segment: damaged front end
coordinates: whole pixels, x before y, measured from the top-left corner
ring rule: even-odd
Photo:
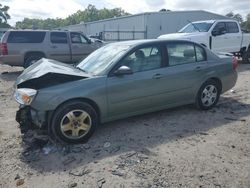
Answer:
[[[46,59],[42,59],[25,70],[19,77],[18,77],[14,86],[15,90],[14,98],[20,105],[19,109],[16,114],[16,120],[20,125],[21,132],[24,133],[31,129],[43,129],[47,127],[48,117],[51,112],[44,111],[44,109],[39,109],[39,107],[33,108],[32,103],[36,98],[39,93],[43,88],[47,88],[52,86],[74,81],[81,79],[87,78],[90,76],[83,72],[84,71],[79,70],[72,66],[55,61]]]

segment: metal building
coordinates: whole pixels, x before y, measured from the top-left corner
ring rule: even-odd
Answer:
[[[108,19],[98,21],[76,24],[78,25],[72,25],[60,28],[75,31],[80,31],[90,36],[96,36],[103,40],[108,41],[117,41],[139,39],[148,39],[157,38],[159,35],[176,32],[191,21],[207,20],[212,19],[230,19],[224,16],[205,11],[199,10],[197,11],[177,11],[155,12],[149,12],[127,16]]]

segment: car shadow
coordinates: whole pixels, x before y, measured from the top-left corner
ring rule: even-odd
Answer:
[[[71,170],[77,168],[83,168],[88,164],[93,162],[96,163],[101,160],[110,157],[114,157],[123,155],[129,152],[147,152],[148,155],[158,155],[151,150],[160,145],[179,140],[196,135],[197,137],[197,142],[202,141],[204,137],[209,136],[208,131],[217,127],[224,126],[234,121],[238,121],[241,123],[245,123],[244,117],[248,116],[250,113],[250,104],[243,103],[236,97],[221,97],[219,104],[209,111],[200,111],[195,109],[192,105],[184,106],[172,109],[146,114],[109,123],[104,124],[99,127],[87,144],[82,145],[78,145],[75,147],[85,147],[85,149],[80,151],[68,153],[58,152],[52,152],[47,155],[40,153],[39,158],[33,161],[25,160],[25,156],[20,155],[20,158],[32,168],[40,172],[57,172]]]

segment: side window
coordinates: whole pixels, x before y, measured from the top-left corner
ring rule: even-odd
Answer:
[[[64,43],[67,43],[67,34],[64,32],[51,32],[50,39],[52,43],[62,43],[60,44]]]
[[[218,23],[217,23],[213,30],[214,31],[226,31],[226,26],[224,22],[220,22]]]
[[[70,33],[71,38],[71,42],[73,43],[77,43],[82,44],[80,43],[84,44],[88,43],[85,37],[81,34],[80,33],[76,33],[72,32],[73,33]]]
[[[46,32],[41,31],[11,31],[8,37],[7,43],[42,43],[45,37]]]
[[[206,61],[206,54],[205,50],[201,47],[197,45],[195,45],[196,57],[197,62],[204,61]]]
[[[168,58],[169,62],[169,66],[173,66],[183,64],[193,63],[196,62],[195,52],[194,45],[190,43],[169,43],[171,44],[167,44]]]
[[[140,72],[150,70],[157,69],[161,67],[161,51],[160,47],[152,46],[151,47],[147,47],[139,49],[138,49],[123,59],[122,64],[131,68],[133,72]]]
[[[228,33],[238,33],[239,31],[238,25],[234,22],[226,22],[227,32]]]

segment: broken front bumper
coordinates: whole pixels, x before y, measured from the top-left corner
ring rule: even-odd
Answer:
[[[30,107],[23,107],[25,108],[21,108],[17,111],[16,116],[16,121],[19,123],[20,127],[21,133],[25,133],[26,132],[30,129],[32,128],[32,123],[31,116]]]
[[[21,133],[24,133],[31,129],[44,128],[45,120],[45,113],[40,113],[28,106],[24,106],[24,107],[21,106],[19,110],[16,113],[16,120],[19,124],[20,126]]]

